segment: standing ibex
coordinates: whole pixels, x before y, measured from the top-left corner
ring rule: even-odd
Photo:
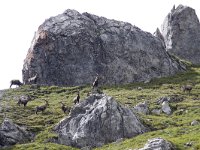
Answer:
[[[10,89],[12,85],[16,85],[20,87],[20,86],[24,84],[22,83],[18,80],[11,80],[10,83]]]
[[[74,104],[79,103],[80,99],[80,95],[78,90],[77,95],[73,100]]]
[[[25,107],[26,106],[29,100],[31,100],[31,98],[28,94],[28,96],[21,96],[19,99],[17,104],[20,106],[22,103],[24,106]]]
[[[191,86],[193,85],[184,85],[180,88],[184,91],[182,92],[188,91],[190,93],[193,87]]]
[[[59,102],[62,104],[61,108],[64,113],[69,112],[70,112],[71,108],[67,106],[62,102]]]
[[[36,113],[42,111],[42,114],[44,112],[47,107],[48,105],[49,107],[49,105],[47,100],[43,100],[46,102],[44,105],[38,106],[37,105],[35,113],[38,114]]]
[[[98,88],[98,82],[99,78],[98,73],[92,85],[92,89],[97,88]]]
[[[38,74],[36,74],[36,75],[28,79],[29,84],[36,84],[37,82]]]

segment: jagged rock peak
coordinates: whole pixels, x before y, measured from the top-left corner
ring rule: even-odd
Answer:
[[[80,148],[88,146],[92,147],[96,147],[101,146],[107,143],[113,142],[119,139],[124,138],[130,138],[148,131],[150,130],[142,124],[136,114],[128,108],[126,108],[118,103],[111,97],[104,94],[93,94],[88,97],[83,101],[74,107],[71,111],[70,116],[60,121],[56,127],[55,126],[55,131],[59,134],[58,139],[58,143],[66,145],[69,145]]]
[[[25,84],[29,84],[29,79],[33,77],[37,74],[37,84],[50,85],[65,85],[69,86],[91,84],[98,73],[101,78],[101,84],[118,84],[142,81],[145,81],[157,77],[172,75],[180,71],[184,70],[184,66],[175,60],[166,52],[162,42],[151,34],[143,31],[137,27],[133,26],[129,23],[108,19],[87,13],[80,13],[74,10],[66,10],[64,13],[48,19],[41,25],[35,35],[24,62],[23,71],[23,79]]]
[[[200,25],[199,20],[194,9],[187,6],[179,5],[176,9],[175,6],[174,6],[170,13],[167,15],[162,25],[161,30],[165,43],[167,51],[181,58],[191,62],[194,64],[200,64]]]

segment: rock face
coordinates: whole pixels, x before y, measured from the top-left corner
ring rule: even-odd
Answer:
[[[13,145],[17,143],[23,143],[28,141],[31,140],[32,136],[32,135],[17,125],[12,122],[11,120],[6,118],[3,122],[0,128],[0,147],[8,146]]]
[[[167,50],[168,51],[181,58],[190,61],[195,64],[200,64],[200,24],[197,16],[194,9],[191,8],[186,6],[180,5],[175,9],[175,7],[174,7],[165,19],[163,24],[161,28],[162,35],[163,35]]]
[[[171,143],[161,138],[156,138],[152,139],[149,139],[148,141],[143,148],[142,148],[138,150],[175,150],[175,149]]]
[[[101,78],[101,84],[117,84],[134,82],[139,81],[145,81],[157,77],[172,75],[185,69],[185,67],[175,60],[166,52],[161,40],[149,33],[143,31],[129,23],[107,19],[103,17],[99,17],[88,13],[81,14],[74,10],[66,10],[63,14],[47,19],[38,29],[34,37],[25,60],[24,59],[23,74],[23,80],[25,84],[29,83],[29,79],[38,74],[37,84],[52,85],[76,85],[91,84],[98,73]]]
[[[73,108],[69,117],[65,119],[61,120],[55,128],[55,131],[59,134],[58,139],[58,143],[66,145],[70,145],[79,148],[88,146],[93,147],[97,147],[107,143],[115,141],[122,138],[130,138],[149,130],[140,122],[138,118],[131,110],[120,105],[111,97],[104,94],[93,94]]]

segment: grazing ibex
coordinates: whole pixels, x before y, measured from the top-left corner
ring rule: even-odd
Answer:
[[[48,105],[49,107],[49,105],[47,100],[43,100],[46,102],[44,105],[38,106],[37,105],[35,113],[38,114],[36,113],[42,111],[42,114],[44,112],[47,107]]]
[[[184,85],[180,88],[184,91],[182,92],[188,91],[190,93],[193,87],[191,86],[193,85]]]
[[[69,112],[70,112],[71,108],[67,106],[62,102],[59,102],[62,104],[61,108],[64,113]]]
[[[74,104],[79,103],[80,99],[80,95],[78,90],[77,95],[73,100]]]
[[[16,85],[20,87],[20,86],[24,84],[22,83],[18,80],[11,80],[10,83],[10,89],[12,85]]]
[[[21,104],[25,106],[24,107],[26,106],[29,100],[31,100],[31,98],[28,94],[28,96],[21,96],[19,99],[17,104],[20,106]]]

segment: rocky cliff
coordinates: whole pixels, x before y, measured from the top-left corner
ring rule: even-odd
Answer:
[[[79,85],[92,83],[96,74],[99,74],[101,78],[101,83],[106,84],[117,84],[135,82],[148,80],[152,78],[172,75],[184,69],[184,66],[175,60],[173,60],[167,52],[166,52],[161,40],[149,33],[143,31],[129,23],[107,19],[103,17],[100,17],[86,13],[81,14],[74,10],[66,10],[63,14],[47,19],[38,29],[34,37],[30,48],[24,62],[23,71],[23,79],[26,85],[29,83],[29,78],[33,77],[37,74],[38,76],[37,83],[47,85]]]
[[[174,6],[170,13],[167,15],[162,25],[161,29],[162,35],[163,35],[167,50],[171,53],[183,59],[190,61],[194,64],[200,64],[200,24],[197,16],[194,9],[191,8],[186,6],[180,5],[176,8]]]

